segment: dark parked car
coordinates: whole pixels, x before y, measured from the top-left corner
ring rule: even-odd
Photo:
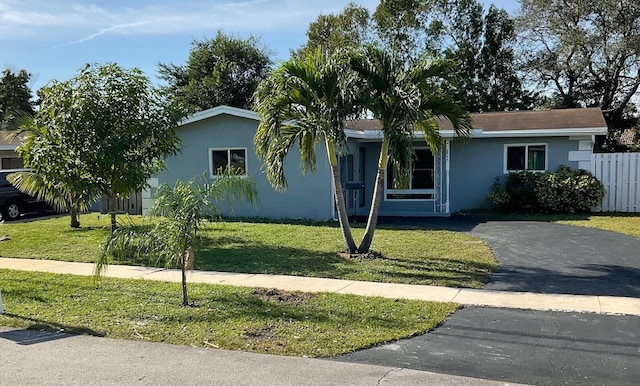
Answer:
[[[19,169],[12,170],[0,170],[0,211],[3,219],[9,221],[18,219],[23,213],[36,212],[43,212],[53,210],[46,202],[38,200],[37,199],[18,190],[7,181],[7,175],[15,172],[26,171]]]

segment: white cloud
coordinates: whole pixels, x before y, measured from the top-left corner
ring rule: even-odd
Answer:
[[[10,40],[19,39],[65,39],[69,41],[58,46],[82,43],[106,34],[153,35],[184,33],[212,33],[220,28],[230,33],[242,32],[257,33],[272,31],[284,32],[306,30],[309,23],[321,13],[336,13],[343,9],[349,0],[293,0],[201,1],[157,0],[142,0],[131,2],[94,1],[90,4],[80,0],[0,0],[0,39]],[[367,0],[358,2],[372,9],[377,4],[378,0]]]

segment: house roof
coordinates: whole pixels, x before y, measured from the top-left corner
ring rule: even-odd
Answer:
[[[575,109],[549,110],[478,113],[471,114],[473,125],[472,137],[548,136],[561,135],[593,135],[606,134],[607,126],[600,108],[579,108]],[[350,136],[357,137],[367,136],[372,137],[378,137],[381,126],[379,120],[356,120],[347,122],[346,127],[351,131]],[[453,127],[447,119],[437,118],[441,133],[445,137],[453,134]]]
[[[607,126],[600,108],[576,108],[572,109],[477,113],[471,114],[473,122],[473,129],[471,136],[475,138],[486,137],[518,137],[541,136],[594,135],[602,135],[607,133]],[[224,114],[259,121],[258,113],[248,110],[223,105],[196,113],[184,119],[180,124],[184,125],[196,122]],[[378,120],[367,119],[363,120],[354,120],[346,122],[347,135],[352,138],[369,139],[376,139],[381,138],[381,126]],[[437,118],[441,134],[445,138],[454,136],[452,125],[447,119]]]

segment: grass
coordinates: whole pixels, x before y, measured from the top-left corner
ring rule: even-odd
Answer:
[[[383,255],[378,258],[365,258],[347,259],[337,256],[336,252],[342,249],[340,229],[333,223],[299,224],[289,224],[246,222],[220,222],[209,224],[201,233],[202,241],[196,250],[196,269],[235,272],[279,274],[386,282],[436,285],[479,288],[486,282],[497,264],[486,243],[468,235],[455,232],[400,228],[381,228],[376,231],[373,248]],[[108,218],[93,214],[83,216],[81,220],[83,228],[77,230],[69,228],[65,217],[22,223],[9,223],[0,228],[0,234],[8,234],[11,240],[0,243],[0,255],[7,257],[38,258],[59,260],[92,262],[97,258],[101,242],[105,239],[108,233]],[[154,265],[149,261],[127,261],[122,263],[145,265]],[[354,232],[356,239],[362,236],[363,228],[355,228]]]
[[[0,270],[3,300],[6,313],[0,316],[0,325],[127,339],[296,356],[329,357],[426,332],[438,326],[446,317],[458,308],[456,304],[363,297],[349,295],[288,293],[227,286],[191,284],[189,288],[194,307],[180,307],[180,284],[116,279],[104,279],[97,285],[93,278],[65,275]]]

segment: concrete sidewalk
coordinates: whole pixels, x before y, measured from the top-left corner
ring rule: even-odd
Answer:
[[[233,273],[225,272],[189,271],[188,281],[192,283],[222,284],[227,285],[251,287],[276,288],[289,291],[325,292],[394,298],[455,302],[463,305],[548,311],[583,312],[640,316],[640,298],[621,297],[554,294],[466,289],[432,286],[366,282],[359,281],[279,275]],[[88,276],[93,274],[95,264],[44,260],[0,258],[0,268],[19,270]],[[175,282],[180,282],[180,270],[132,266],[112,265],[107,268],[105,276],[119,278],[125,278]]]

